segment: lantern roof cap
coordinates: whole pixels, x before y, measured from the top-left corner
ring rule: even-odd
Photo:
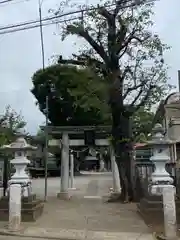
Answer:
[[[3,145],[1,148],[1,150],[7,150],[15,152],[16,151],[20,151],[35,150],[38,148],[33,146],[29,144],[28,144],[24,137],[20,136],[15,140],[15,141],[8,145]]]
[[[148,145],[170,145],[174,143],[175,142],[171,140],[167,138],[168,137],[164,135],[164,130],[163,126],[159,123],[157,123],[153,129],[152,132],[152,140],[148,141]]]

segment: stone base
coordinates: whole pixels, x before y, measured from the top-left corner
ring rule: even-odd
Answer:
[[[164,223],[164,219],[163,206],[162,199],[161,197],[153,196],[152,198],[152,196],[149,198],[144,198],[139,201],[141,202],[137,204],[138,211],[147,224],[149,225],[154,224],[152,225],[158,224],[162,224]],[[177,223],[180,223],[180,199],[176,200],[176,209]]]
[[[76,190],[78,189],[74,187],[72,188],[67,188],[71,191],[72,190]]]
[[[67,192],[59,192],[61,193],[57,193],[57,198],[61,200],[69,200],[71,197],[69,193]]]
[[[21,220],[23,222],[33,222],[35,221],[42,215],[44,207],[44,203],[40,200],[36,199],[36,195],[34,195],[27,197],[23,197],[22,200]],[[0,200],[0,221],[9,221],[9,197],[2,197]]]

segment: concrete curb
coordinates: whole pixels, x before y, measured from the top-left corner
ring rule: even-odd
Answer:
[[[7,230],[0,229],[0,235],[3,236],[12,236],[22,238],[32,238],[40,239],[65,240],[86,240],[84,239],[92,240],[96,239],[97,240],[103,240],[106,238],[107,240],[107,235],[105,238],[103,235],[104,235],[102,231],[102,235],[103,236],[97,236],[100,234],[98,234],[95,236],[91,235],[92,232],[90,231],[91,232],[90,235],[85,231],[81,231],[81,234],[72,237],[70,236],[60,236],[62,235],[56,232],[55,234],[57,234],[56,236],[52,236],[53,234],[53,232],[49,233],[48,232],[44,234],[42,232],[41,236],[39,232],[39,234],[31,234],[23,233],[23,230],[22,230],[18,232],[11,232]],[[113,232],[109,232],[108,237],[109,240],[113,240],[117,239],[117,240],[121,239],[123,240],[125,236],[125,240],[126,238],[127,240],[128,234],[130,239],[139,239],[143,240],[147,239],[152,240],[152,239],[156,240],[157,238],[153,237],[156,235],[152,234],[151,234],[142,238],[142,233],[131,233],[119,232],[118,235],[114,234]],[[101,232],[97,232],[95,233],[99,233]]]
[[[153,234],[154,239],[157,240],[168,240],[163,234],[159,234],[155,232]],[[177,240],[180,239],[177,235],[177,238],[173,240]]]
[[[53,237],[47,236],[33,235],[25,234],[17,232],[12,232],[0,230],[0,236],[10,236],[14,237],[27,238],[25,237],[30,238],[35,238],[44,239],[61,240],[81,240],[83,239],[67,238],[62,238],[58,236]]]
[[[164,237],[166,236],[156,234],[155,236],[157,240],[168,240]]]

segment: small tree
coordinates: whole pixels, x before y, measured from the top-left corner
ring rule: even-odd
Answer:
[[[102,6],[90,11],[84,11],[79,20],[72,21],[67,24],[62,35],[63,39],[71,34],[76,36],[84,40],[89,44],[87,48],[80,49],[80,54],[74,55],[75,59],[63,60],[61,56],[59,63],[71,63],[81,65],[85,65],[91,67],[97,75],[104,77],[104,81],[107,81],[109,85],[109,104],[111,108],[112,118],[112,128],[113,144],[115,151],[116,159],[120,174],[122,189],[122,196],[125,201],[129,198],[133,198],[133,192],[131,178],[130,155],[132,139],[132,134],[129,120],[141,107],[146,108],[153,104],[158,102],[167,92],[172,87],[167,84],[167,76],[166,72],[167,68],[164,62],[163,54],[168,48],[160,39],[158,35],[152,32],[152,27],[153,23],[151,19],[153,3],[148,0],[130,0],[128,1],[120,0],[106,3]]]
[[[0,118],[0,126],[1,130],[0,137],[0,145],[7,144],[14,140],[15,134],[19,132],[21,130],[26,126],[26,123],[21,115],[22,114],[19,114],[8,105],[5,110],[5,112]]]

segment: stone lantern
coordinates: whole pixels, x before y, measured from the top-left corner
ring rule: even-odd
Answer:
[[[32,146],[27,143],[23,136],[18,136],[17,140],[8,145],[4,145],[1,149],[8,152],[14,153],[14,159],[13,159],[9,162],[14,166],[15,170],[15,172],[11,177],[11,178],[8,183],[8,185],[15,184],[20,184],[22,188],[22,196],[27,197],[31,195],[32,193],[31,184],[31,180],[29,177],[28,172],[27,174],[26,169],[27,165],[31,162],[27,159],[27,152],[29,151],[36,150],[37,148]]]
[[[15,172],[12,176],[8,183],[9,187],[7,193],[7,195],[0,198],[0,221],[7,221],[9,218],[9,229],[13,231],[19,230],[21,222],[34,222],[37,218],[41,216],[43,212],[44,205],[42,201],[36,198],[36,194],[32,194],[31,180],[26,170],[27,165],[31,162],[27,158],[27,154],[29,151],[36,150],[36,148],[28,144],[22,135],[18,134],[17,140],[9,145],[5,145],[0,149],[6,152],[14,153],[14,158],[9,162],[15,167]]]
[[[166,170],[166,163],[170,161],[170,151],[169,147],[174,143],[163,135],[164,130],[161,124],[156,124],[153,130],[153,136],[152,140],[148,142],[150,148],[152,148],[153,155],[150,159],[155,166],[155,169],[150,178],[148,189],[148,194],[146,195],[140,200],[139,209],[143,217],[148,220],[150,224],[155,224],[160,225],[164,222],[164,232],[165,236],[159,237],[159,239],[165,239],[172,240],[177,239],[176,236],[177,225],[176,224],[176,206],[177,202],[175,200],[175,188],[173,184],[173,179],[170,175]]]
[[[153,155],[150,159],[155,165],[155,170],[152,174],[150,179],[149,192],[150,193],[154,195],[162,195],[162,188],[168,185],[173,185],[173,178],[171,178],[165,167],[166,163],[170,161],[170,155],[169,146],[174,143],[172,141],[165,138],[163,134],[164,130],[161,124],[156,124],[154,129],[153,130],[153,136],[152,140],[148,142],[149,146],[152,147],[153,151]]]

